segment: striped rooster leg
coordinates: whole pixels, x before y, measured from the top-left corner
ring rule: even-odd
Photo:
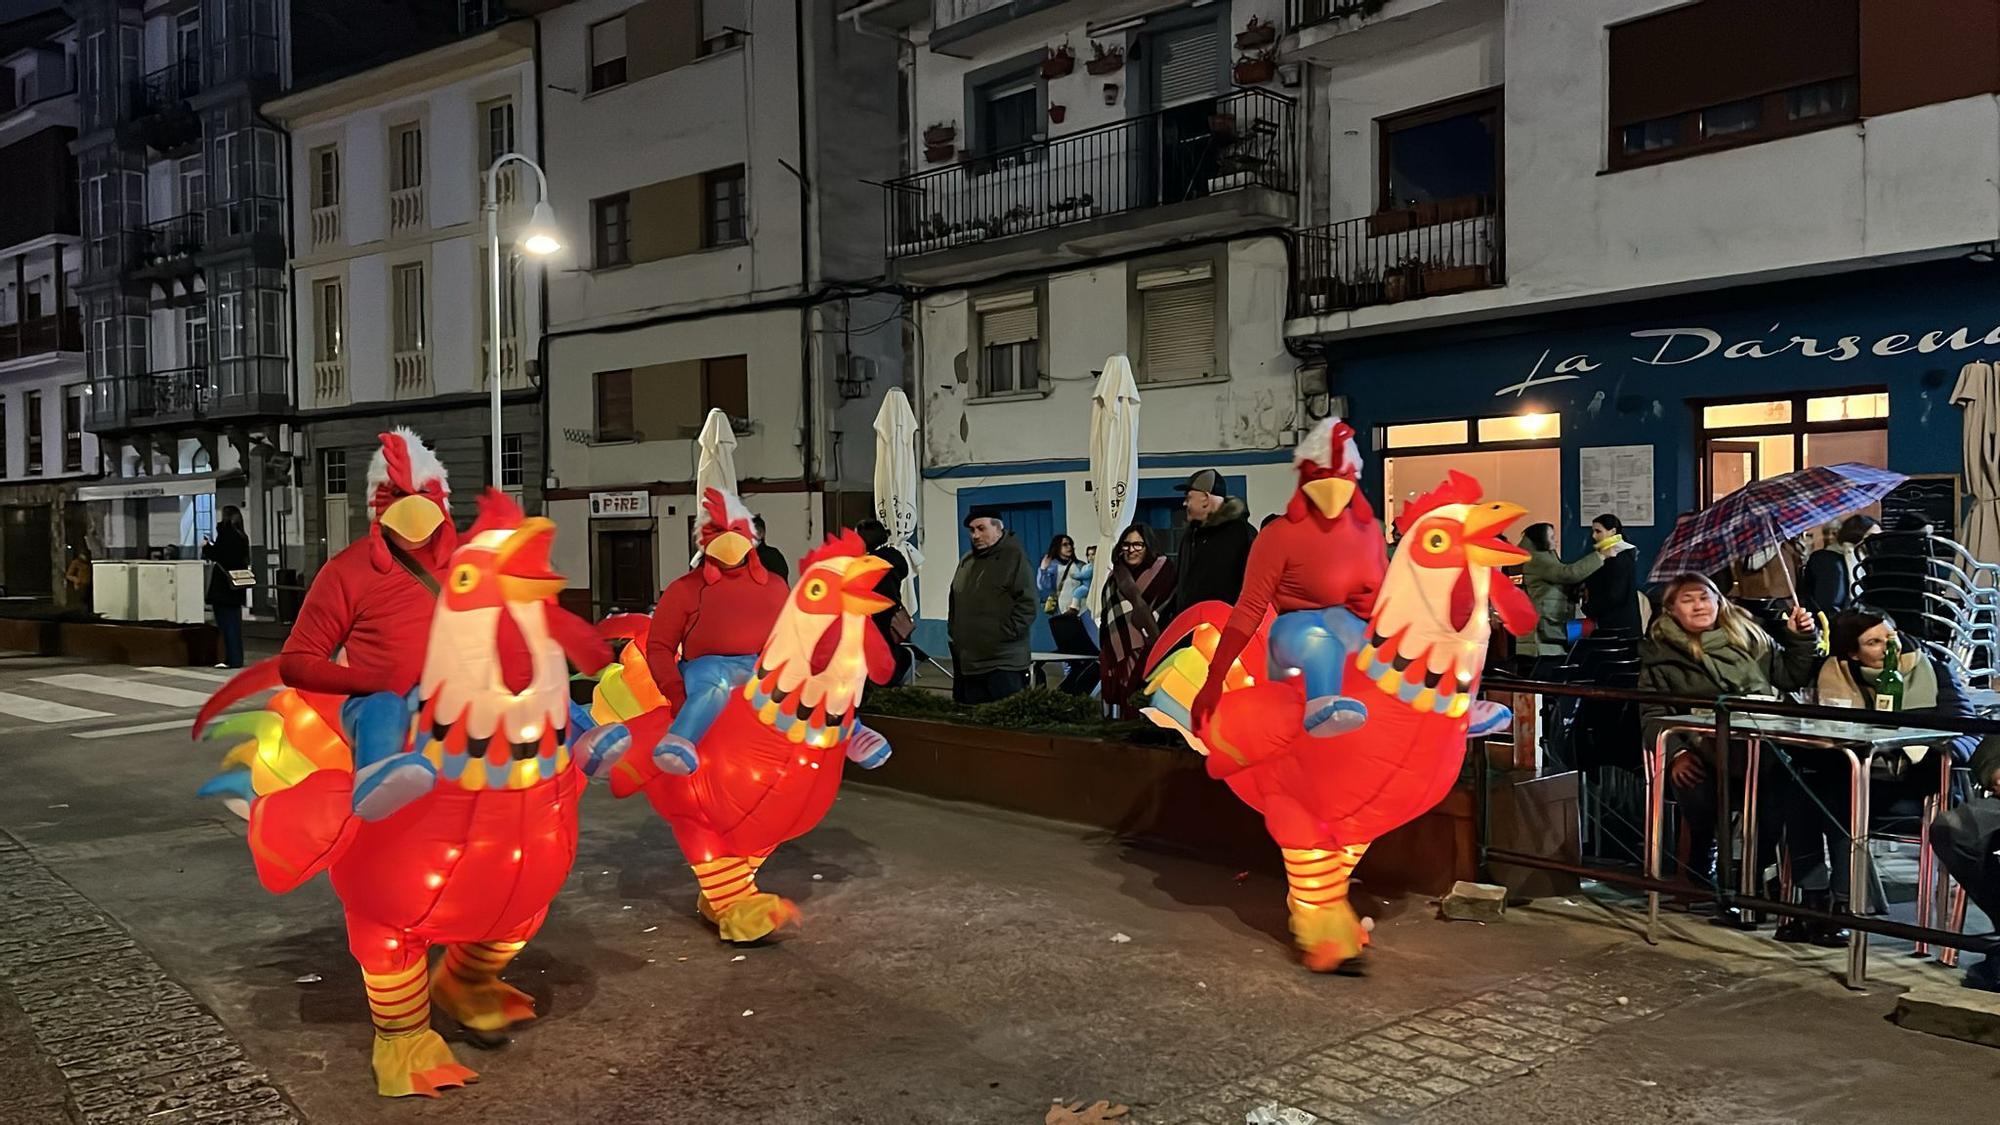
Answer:
[[[490,1046],[505,1042],[505,1032],[513,1025],[534,1019],[537,1015],[532,997],[498,979],[501,972],[517,956],[541,921],[539,917],[512,939],[457,943],[448,947],[432,974],[431,993],[436,1005],[459,1022],[477,1044]]]
[[[1328,849],[1283,849],[1289,892],[1290,926],[1308,967],[1319,972],[1329,972],[1359,957],[1370,940],[1366,929],[1349,902],[1350,876],[1370,845],[1363,843]]]
[[[465,1085],[477,1079],[475,1072],[459,1064],[442,1038],[431,1027],[426,947],[390,935],[379,927],[362,927],[372,931],[364,937],[350,918],[350,940],[360,960],[375,1033],[372,1058],[379,1094],[394,1097],[415,1095],[434,1097],[443,1089]]]
[[[793,904],[777,896],[760,892],[756,885],[756,870],[768,856],[724,857],[695,864],[693,869],[700,887],[698,910],[702,917],[717,927],[720,937],[729,942],[754,942],[799,919],[799,913]]]

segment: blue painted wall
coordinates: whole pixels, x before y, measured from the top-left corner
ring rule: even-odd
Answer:
[[[1345,395],[1365,454],[1377,468],[1366,477],[1373,500],[1381,501],[1377,428],[1393,423],[1543,411],[1562,415],[1563,539],[1574,543],[1595,512],[1577,511],[1580,447],[1647,444],[1654,446],[1655,522],[1651,528],[1628,528],[1628,536],[1651,556],[1679,513],[1696,507],[1698,418],[1687,400],[1871,387],[1888,388],[1889,467],[1909,474],[1959,472],[1961,414],[1948,400],[1962,364],[2000,355],[2000,265],[1952,262],[1636,303],[1600,310],[1336,347],[1330,354],[1334,393]]]

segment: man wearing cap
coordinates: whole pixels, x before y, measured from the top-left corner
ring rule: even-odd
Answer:
[[[1228,496],[1223,476],[1214,469],[1202,469],[1174,489],[1184,494],[1188,525],[1182,537],[1177,564],[1179,578],[1172,609],[1173,615],[1203,601],[1236,602],[1242,588],[1251,546],[1257,534],[1248,519],[1247,507],[1242,499]]]
[[[964,520],[973,548],[963,557],[952,580],[948,624],[954,664],[954,700],[965,705],[992,702],[1023,691],[1027,687],[1031,654],[1030,630],[1035,617],[1037,587],[1034,572],[1017,538],[1007,531],[999,511],[988,507],[973,507]]]

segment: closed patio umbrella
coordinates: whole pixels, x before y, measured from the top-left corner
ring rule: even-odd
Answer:
[[[1961,542],[1978,560],[2000,564],[2000,373],[1988,362],[1973,362],[1963,366],[1950,400],[1962,410],[1962,449],[1964,485],[1972,497],[1972,506],[1961,533]]]
[[[909,563],[909,573],[904,582],[903,605],[913,620],[918,616],[916,576],[923,557],[913,541],[918,529],[918,500],[920,485],[916,454],[917,423],[907,397],[900,388],[891,388],[885,396],[874,423],[875,438],[874,501],[875,515],[888,532],[887,544],[901,552]]]
[[[1114,563],[1115,541],[1136,513],[1138,475],[1140,398],[1127,356],[1120,354],[1108,358],[1093,393],[1089,474],[1095,507],[1098,550],[1087,611],[1094,617],[1103,586]]]
[[[738,494],[738,479],[733,460],[737,439],[728,415],[720,409],[710,409],[698,439],[698,460],[695,484],[697,503],[708,487],[715,487],[732,494]]]

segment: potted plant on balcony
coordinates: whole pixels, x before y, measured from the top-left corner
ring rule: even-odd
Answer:
[[[1454,265],[1438,260],[1426,261],[1422,268],[1418,295],[1428,296],[1459,292],[1480,288],[1486,286],[1487,268],[1483,265]]]
[[[1056,47],[1048,48],[1046,56],[1040,67],[1040,75],[1045,80],[1052,80],[1072,73],[1075,63],[1075,54],[1070,46],[1064,44]]]
[[[1275,77],[1277,64],[1277,52],[1271,48],[1240,57],[1234,66],[1233,77],[1238,86],[1253,86],[1269,82]]]
[[[1066,106],[1059,104],[1050,104],[1048,107],[1048,115],[1052,124],[1062,124],[1066,115]]]
[[[1069,196],[1051,203],[1048,209],[1051,216],[1058,222],[1076,221],[1094,217],[1095,211],[1094,197],[1089,192]]]
[[[1033,212],[1025,205],[1015,205],[1002,214],[1000,222],[1000,233],[1010,234],[1023,232],[1032,226]]]
[[[1091,44],[1093,57],[1086,62],[1086,70],[1091,76],[1102,76],[1117,72],[1125,64],[1125,53],[1122,45],[1107,49],[1102,42],[1093,40]]]
[[[1423,265],[1419,258],[1412,256],[1402,259],[1398,264],[1384,271],[1382,289],[1384,303],[1396,303],[1420,295]]]
[[[1253,15],[1244,28],[1235,35],[1235,45],[1241,50],[1251,50],[1269,46],[1279,37],[1275,22],[1265,21]]]
[[[927,127],[923,135],[924,143],[928,146],[937,146],[950,144],[955,142],[957,129],[954,124],[940,122]]]
[[[958,153],[955,145],[948,142],[943,144],[925,145],[925,158],[928,163],[935,164],[950,162]]]

